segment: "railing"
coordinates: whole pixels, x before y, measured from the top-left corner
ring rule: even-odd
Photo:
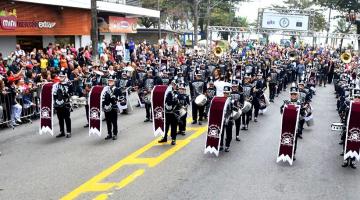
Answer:
[[[40,94],[40,90],[33,90],[28,93],[19,95],[15,95],[11,93],[0,93],[0,125],[9,127],[13,128],[20,123],[31,123],[33,119],[39,118],[39,112],[40,100],[39,98]]]

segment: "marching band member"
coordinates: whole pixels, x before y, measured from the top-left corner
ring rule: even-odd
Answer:
[[[151,92],[155,84],[156,85],[162,85],[162,80],[157,76],[153,76],[153,71],[150,67],[147,69],[147,73],[146,76],[142,82],[142,87],[141,85],[143,95],[148,99],[145,102],[146,118],[144,122],[147,122],[152,121],[151,110],[151,105],[150,98]]]
[[[253,90],[254,86],[252,85],[250,81],[251,81],[251,76],[247,74],[244,77],[244,83],[242,87],[243,91],[244,99],[245,101],[252,102],[253,100]],[[248,126],[252,116],[252,105],[251,108],[246,113],[242,113],[242,123],[243,125],[242,130],[248,130]]]
[[[125,97],[123,98],[126,104],[127,104],[128,99],[126,99],[129,92],[129,90],[132,85],[132,80],[130,79],[125,71],[124,70],[121,74],[121,77],[119,81],[118,79],[116,86],[120,89],[121,95],[119,95]],[[123,109],[125,110],[122,110],[121,114],[128,114],[128,110],[127,109]]]
[[[269,94],[270,94],[269,96],[270,102],[274,102],[275,95],[276,93],[276,89],[278,82],[278,74],[276,70],[276,67],[274,66],[273,65],[267,79],[269,82]]]
[[[298,88],[296,87],[291,87],[290,90],[290,100],[285,100],[283,104],[280,108],[280,112],[282,115],[283,111],[283,110],[286,104],[290,104],[299,105],[301,106],[301,103],[299,99],[299,95]],[[294,155],[293,160],[296,160],[295,156],[297,147],[297,138],[301,136],[302,130],[300,127],[301,126],[298,126],[297,133],[295,139],[294,151]],[[301,107],[300,111],[300,115],[304,114],[303,113],[303,109]],[[298,125],[300,122],[301,121],[298,121]]]
[[[66,138],[70,138],[71,136],[71,124],[70,113],[71,111],[70,98],[72,95],[72,88],[70,84],[71,83],[67,81],[66,74],[61,73],[59,76],[60,78],[60,83],[56,84],[56,85],[53,91],[54,105],[54,107],[56,111],[59,122],[60,130],[60,134],[59,134],[55,137],[58,138],[66,136]],[[66,127],[66,133],[65,135],[64,123],[65,121]]]
[[[260,71],[257,75],[256,81],[255,82],[255,86],[253,90],[254,96],[253,100],[254,112],[254,122],[257,122],[257,118],[259,113],[260,107],[260,99],[266,89],[266,84],[264,78],[263,80],[263,75]]]
[[[178,127],[179,125],[179,130],[178,134],[183,135],[185,135],[186,127],[187,109],[187,108],[190,104],[190,100],[189,95],[186,94],[186,90],[185,83],[180,83],[179,86],[179,92],[178,96],[179,104],[180,109],[184,109],[186,110],[186,114],[180,117]]]
[[[206,102],[204,114],[204,118],[207,119],[210,107],[211,100],[216,96],[216,89],[214,85],[213,78],[211,77],[208,78],[211,80],[209,80],[207,89],[206,90],[207,104]]]
[[[234,122],[232,115],[232,113],[233,107],[231,101],[230,104],[227,106],[225,116],[224,115],[223,127],[221,135],[220,146],[220,151],[224,150],[224,140],[223,142],[225,133],[226,134],[225,147],[225,152],[229,152],[230,150],[230,145],[232,138],[232,129]],[[224,97],[232,98],[231,97],[231,87],[227,86],[225,86],[223,90],[224,92]]]
[[[204,106],[200,106],[195,103],[195,99],[200,95],[205,93],[206,89],[206,83],[201,79],[202,75],[197,71],[195,73],[195,79],[190,85],[190,91],[192,102],[192,114],[193,120],[192,124],[196,124],[197,122],[200,126],[202,124],[201,121],[203,120],[205,105]]]
[[[237,80],[232,80],[231,95],[232,105],[233,103],[234,108],[241,109],[244,101],[243,93],[240,93],[239,88],[239,81]],[[236,119],[234,119],[235,123],[235,129],[236,137],[236,141],[240,141],[240,135],[239,137],[241,121],[241,117],[240,117]]]
[[[178,107],[179,102],[177,88],[177,84],[175,79],[171,83],[172,91],[168,93],[166,97],[165,98],[165,125],[165,133],[164,137],[160,140],[157,142],[162,143],[163,143],[167,142],[167,138],[168,132],[171,125],[171,136],[172,140],[171,145],[175,145],[176,143],[176,138],[177,132],[176,134],[177,129],[178,121],[175,115],[176,110],[179,106]]]
[[[118,127],[117,123],[118,115],[117,116],[118,109],[117,104],[117,100],[121,93],[119,89],[115,86],[114,79],[109,77],[108,82],[109,90],[105,93],[102,100],[103,110],[105,114],[105,118],[107,126],[108,134],[108,136],[104,139],[107,140],[111,139],[115,140],[117,139]]]

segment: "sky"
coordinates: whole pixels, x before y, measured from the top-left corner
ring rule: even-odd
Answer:
[[[271,5],[280,5],[282,4],[284,0],[250,0],[253,2],[243,2],[238,6],[237,15],[238,16],[246,16],[249,22],[253,22],[257,19],[258,13],[258,8],[262,8],[271,7]]]

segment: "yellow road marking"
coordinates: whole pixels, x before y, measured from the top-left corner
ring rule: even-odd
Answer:
[[[132,182],[138,177],[145,173],[145,169],[139,169],[134,172],[125,178],[117,182],[110,182],[104,183],[103,180],[121,168],[126,165],[144,165],[144,164],[151,168],[154,167],[187,145],[193,140],[197,138],[201,135],[206,131],[207,127],[187,127],[187,131],[196,131],[190,135],[186,138],[181,140],[177,140],[177,144],[161,154],[160,156],[150,158],[146,157],[139,157],[144,153],[153,147],[163,145],[158,143],[157,139],[154,140],[131,154],[98,174],[68,194],[61,198],[61,200],[70,200],[78,198],[82,194],[94,192],[102,192],[98,195],[93,200],[106,200],[113,189],[118,190],[123,188]],[[191,121],[189,117],[186,122]]]

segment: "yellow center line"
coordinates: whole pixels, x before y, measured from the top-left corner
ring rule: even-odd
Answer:
[[[123,179],[118,182],[103,182],[103,180],[124,166],[133,165],[145,165],[150,168],[156,166],[163,161],[180,150],[187,145],[193,140],[197,138],[201,135],[207,130],[206,126],[201,127],[187,127],[187,131],[195,132],[184,139],[177,140],[177,144],[173,146],[169,149],[164,152],[160,155],[155,157],[139,157],[147,151],[156,146],[163,145],[158,143],[158,139],[156,139],[132,153],[123,159],[106,169],[101,172],[60,199],[63,200],[70,200],[78,198],[81,195],[87,193],[99,193],[93,200],[105,200],[111,195],[113,190],[118,190],[123,188],[132,182],[137,178],[145,173],[146,169],[142,168],[135,171]],[[187,122],[189,122],[192,120],[188,117]]]

